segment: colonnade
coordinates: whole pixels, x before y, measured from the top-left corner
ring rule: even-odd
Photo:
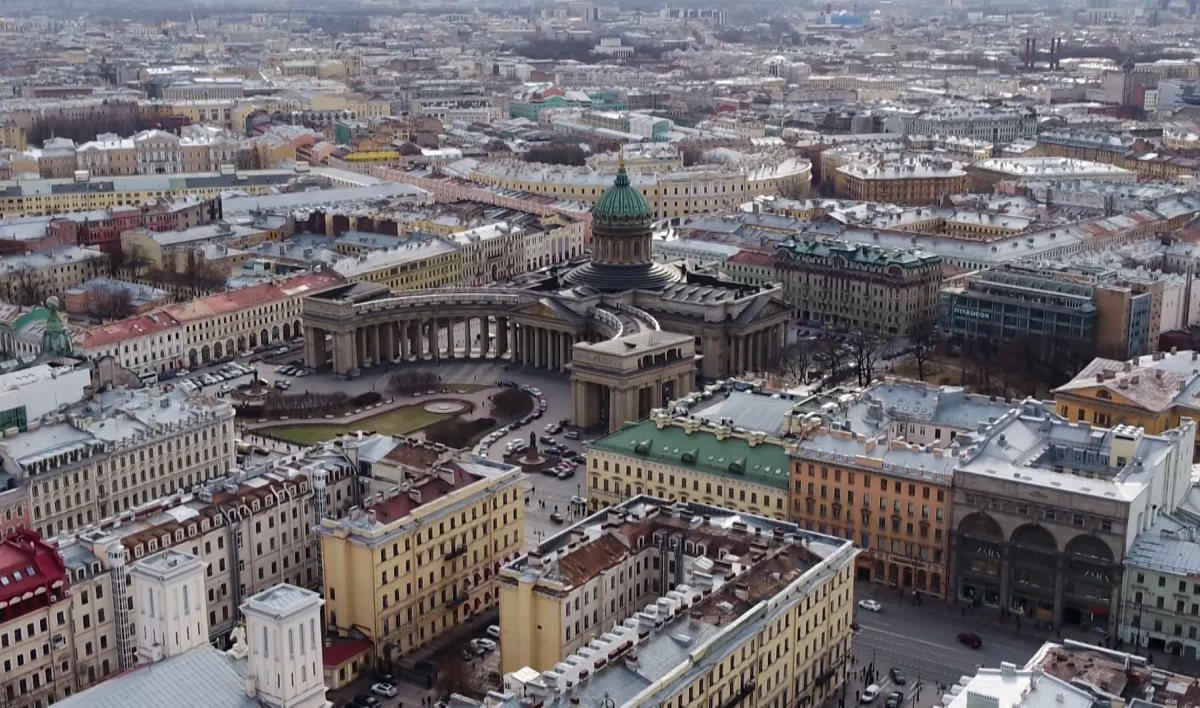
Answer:
[[[471,317],[421,317],[358,325],[351,329],[332,332],[332,364],[334,373],[343,374],[384,362],[465,358],[507,358],[516,363],[564,372],[571,359],[573,345],[584,340],[584,334],[518,322],[508,317],[475,316]],[[329,359],[325,338],[326,330],[308,325],[305,332],[305,362],[312,367],[323,367]]]
[[[786,343],[786,324],[778,324],[741,335],[730,336],[727,342],[729,361],[729,375],[736,376],[748,371],[759,371],[768,370],[782,356]]]

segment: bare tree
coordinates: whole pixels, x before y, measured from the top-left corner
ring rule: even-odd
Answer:
[[[843,373],[844,356],[840,342],[835,338],[831,337],[820,341],[819,347],[816,353],[816,358],[826,371],[829,385],[835,385],[841,380]]]
[[[93,293],[94,297],[93,311],[103,321],[121,320],[131,316],[134,310],[131,292],[125,288],[100,288]]]
[[[453,694],[471,696],[475,691],[471,667],[459,657],[455,656],[439,663],[437,684],[436,685],[440,695],[448,697]]]
[[[700,149],[696,147],[686,147],[681,154],[683,167],[690,167],[700,163],[702,159],[702,153]]]
[[[195,292],[204,294],[212,292],[224,286],[227,280],[216,266],[198,257],[196,249],[189,249],[187,253],[185,276],[186,283]]]
[[[134,274],[140,274],[151,267],[151,261],[140,246],[132,244],[127,247],[122,246],[121,250],[121,254],[118,258],[121,267],[127,271]]]
[[[776,363],[776,369],[778,373],[791,377],[802,384],[807,382],[808,376],[816,361],[816,353],[809,343],[799,342],[786,346]]]
[[[0,293],[6,302],[27,307],[33,307],[43,304],[49,294],[42,279],[34,269],[22,266],[10,272],[4,280],[0,282]]]
[[[397,393],[405,393],[422,392],[430,389],[437,384],[437,375],[431,371],[401,371],[392,375],[390,379],[390,388]]]
[[[917,368],[918,377],[921,381],[925,380],[930,362],[936,350],[937,338],[934,326],[931,321],[922,321],[913,327],[908,334],[908,339],[912,356]]]
[[[875,333],[862,330],[856,330],[851,332],[847,340],[853,360],[856,365],[856,373],[859,386],[866,386],[872,380],[874,371],[880,360],[888,348],[887,339]]]
[[[529,414],[533,407],[533,400],[529,394],[514,388],[510,388],[498,392],[490,397],[493,415],[505,419],[518,418]]]

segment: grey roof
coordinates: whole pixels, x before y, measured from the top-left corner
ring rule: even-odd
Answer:
[[[1138,534],[1126,557],[1126,562],[1131,566],[1176,575],[1189,575],[1193,577],[1200,573],[1200,544],[1196,540],[1197,527],[1183,522],[1169,515],[1162,515],[1149,530]]]
[[[240,662],[213,648],[199,648],[152,664],[140,667],[96,685],[89,689],[58,701],[57,705],[63,708],[193,708],[197,706],[208,708],[261,708],[257,700],[246,695],[244,684],[245,662]]]
[[[768,394],[759,394],[734,390],[730,392],[729,397],[715,396],[703,405],[691,411],[692,417],[707,418],[714,421],[721,418],[731,418],[733,427],[740,427],[748,430],[775,433],[781,433],[784,429],[784,419],[797,404],[793,398],[773,398]]]

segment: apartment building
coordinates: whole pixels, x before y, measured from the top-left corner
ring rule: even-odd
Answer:
[[[805,439],[792,454],[791,518],[804,528],[852,540],[861,550],[855,565],[856,579],[897,587],[922,594],[945,598],[948,585],[948,552],[954,456],[943,447],[928,447],[895,439],[842,430],[823,430]]]
[[[851,542],[806,531],[791,524],[710,506],[640,496],[599,512],[551,538],[501,571],[501,630],[503,689],[486,697],[482,705],[509,708],[537,702],[548,704],[576,700],[582,705],[636,706],[648,703],[693,708],[711,705],[822,705],[840,690],[850,662],[855,550]],[[598,619],[586,630],[574,624],[581,618]],[[588,640],[574,649],[579,632]]]
[[[788,518],[789,461],[785,441],[759,431],[741,433],[716,421],[710,424],[697,419],[675,420],[668,410],[653,410],[649,420],[627,426],[594,442],[587,454],[587,481],[589,509],[595,510],[619,504],[624,499],[645,494],[673,501],[702,503],[781,520]]]
[[[216,221],[221,215],[220,198],[203,199],[194,195],[174,198],[159,197],[138,205],[60,214],[51,218],[47,225],[47,236],[64,244],[75,243],[81,246],[97,248],[109,254],[120,247],[122,233],[134,229],[144,229],[152,231],[166,231],[187,229]]]
[[[48,296],[53,295],[61,297],[65,292],[107,272],[108,268],[108,257],[98,249],[73,245],[66,245],[45,250],[0,257],[0,293],[6,301],[31,304]]]
[[[220,293],[169,306],[160,312],[176,320],[182,330],[183,356],[189,368],[239,352],[245,352],[292,339],[302,332],[300,303],[303,297],[318,293],[341,284],[337,276],[327,271],[309,273],[278,281]]]
[[[1105,428],[1082,422],[1069,422],[1034,401],[1024,401],[1010,413],[956,438],[953,513],[955,528],[950,547],[951,592],[958,600],[1064,626],[1116,633],[1123,603],[1123,565],[1138,535],[1151,530],[1164,513],[1177,508],[1190,492],[1195,433],[1195,421],[1184,417],[1180,426],[1155,436],[1129,424]]]
[[[778,279],[783,285],[784,298],[802,320],[828,327],[896,334],[907,333],[919,325],[933,321],[937,317],[938,295],[942,281],[942,257],[919,249],[896,250],[855,243],[788,238],[775,250],[775,268]]]
[[[24,417],[28,423],[0,441],[0,462],[4,471],[29,489],[32,527],[46,538],[93,524],[110,516],[227,473],[234,462],[233,409],[227,402],[211,403],[184,395],[182,391],[164,393],[156,389],[99,391],[86,401],[80,389],[50,399],[56,408],[34,419],[30,409],[17,411],[17,418]],[[53,385],[61,388],[61,379],[54,379]]]
[[[1138,356],[1123,361],[1103,358],[1092,359],[1072,380],[1053,390],[1056,409],[1063,418],[1105,427],[1116,425],[1130,425],[1142,428],[1149,434],[1158,435],[1180,426],[1185,418],[1200,419],[1200,408],[1195,401],[1196,391],[1200,391],[1200,353],[1193,351],[1170,351]]]
[[[1006,109],[967,107],[955,107],[902,116],[905,134],[957,136],[990,142],[995,145],[1008,144],[1018,139],[1034,137],[1037,133],[1037,112],[1031,109]]]
[[[200,77],[192,78],[173,82],[162,88],[162,98],[166,101],[193,100],[210,100],[241,99],[244,95],[244,88],[242,79],[223,77],[218,78]]]
[[[528,260],[525,253],[526,239],[525,231],[522,227],[504,222],[499,222],[456,232],[444,238],[458,248],[462,282],[463,286],[478,286],[505,280],[525,272]]]
[[[14,532],[0,541],[0,599],[4,606],[0,611],[0,658],[4,672],[0,681],[4,686],[5,705],[15,708],[31,708],[48,705],[79,689],[71,681],[75,664],[70,617],[72,587],[62,561],[55,549],[30,530]]]
[[[1120,614],[1119,639],[1131,645],[1178,656],[1194,658],[1200,653],[1200,572],[1191,552],[1196,543],[1197,529],[1194,519],[1163,513],[1149,530],[1138,535],[1126,556],[1121,595],[1123,599]]]
[[[197,134],[193,137],[181,137],[162,130],[141,131],[127,139],[111,133],[101,134],[96,140],[80,145],[77,149],[76,169],[87,170],[92,176],[115,176],[169,174],[188,174],[200,172],[216,172],[224,165],[237,165],[240,151],[245,150],[245,141],[225,135]]]
[[[364,252],[336,261],[330,266],[330,270],[348,282],[370,282],[383,284],[393,291],[405,291],[458,286],[463,282],[462,251],[456,244],[443,237],[416,237],[397,247]],[[487,249],[475,249],[482,257],[486,262]]]
[[[496,572],[522,551],[524,528],[523,475],[519,468],[477,458],[470,459],[429,444],[386,435],[343,441],[343,451],[370,484],[373,493],[344,519],[324,519],[316,530],[321,544],[327,631],[343,636],[360,632],[371,640],[378,660],[389,661],[427,645],[446,632],[497,605]]]
[[[985,188],[1002,181],[1044,180],[1084,180],[1102,182],[1130,183],[1138,181],[1139,173],[1111,164],[1075,158],[1048,156],[1035,157],[1012,157],[984,159],[971,165],[971,184],[977,188]]]
[[[121,366],[139,375],[149,373],[161,373],[178,370],[185,366],[183,331],[179,322],[165,312],[155,312],[86,328],[80,354],[95,359],[109,355]]]
[[[836,197],[861,201],[873,201],[915,206],[938,204],[945,196],[965,192],[968,186],[968,173],[952,161],[938,159],[906,158],[892,162],[853,162],[835,168],[836,176],[834,180]]]
[[[346,187],[364,186],[376,183],[374,178],[329,168],[295,167],[291,169],[237,171],[225,168],[219,173],[162,174],[85,178],[81,175],[70,178],[0,182],[0,212],[10,216],[52,216],[57,214],[140,205],[160,197],[197,196],[203,198],[219,198],[224,191],[236,190],[254,196],[265,195],[295,179],[299,173],[329,178],[332,185]]]

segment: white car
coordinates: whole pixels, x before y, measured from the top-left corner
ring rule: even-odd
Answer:
[[[491,637],[498,639],[500,638],[500,627],[497,625],[489,625],[486,630],[486,633]]]
[[[397,690],[395,686],[387,683],[379,683],[372,685],[371,692],[384,697],[393,697],[397,695]]]
[[[488,652],[493,651],[497,648],[496,642],[491,639],[485,638],[476,638],[471,640],[472,645],[483,649]]]
[[[873,702],[879,695],[881,691],[880,687],[876,684],[872,684],[865,689],[862,694],[860,700],[861,703],[865,704]]]
[[[882,610],[882,605],[877,601],[869,599],[864,599],[857,603],[859,607],[874,612],[878,612]]]

